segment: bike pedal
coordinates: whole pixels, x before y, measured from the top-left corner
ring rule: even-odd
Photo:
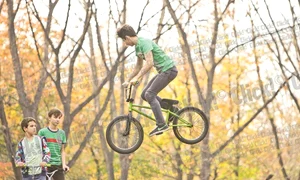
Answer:
[[[164,133],[162,132],[158,133],[155,135],[160,135]]]

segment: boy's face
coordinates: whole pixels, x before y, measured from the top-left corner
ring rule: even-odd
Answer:
[[[125,36],[125,39],[122,39],[124,44],[124,45],[128,47],[129,46],[134,46],[135,45],[133,41],[132,37],[128,36]]]
[[[54,115],[51,115],[50,119],[49,117],[49,123],[52,125],[56,127],[57,125],[58,127],[58,123],[59,124],[61,119],[62,119],[63,116],[61,115],[57,117],[54,116]]]
[[[24,127],[24,131],[30,135],[35,135],[36,133],[36,123],[34,121],[30,121],[28,124],[28,127]]]

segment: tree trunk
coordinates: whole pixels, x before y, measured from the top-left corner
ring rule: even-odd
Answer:
[[[271,125],[273,134],[275,139],[275,146],[277,151],[276,152],[279,162],[281,168],[280,168],[284,178],[287,179],[289,179],[288,175],[284,166],[283,158],[282,158],[279,140],[276,128],[277,129],[276,125],[268,107],[266,105],[265,109],[266,113]],[[266,103],[266,96],[264,88],[261,77],[259,65],[259,58],[257,54],[256,44],[256,40],[254,38],[253,43],[253,49],[254,57],[256,65],[256,71],[258,78],[260,88],[262,96],[263,102]],[[251,20],[252,30],[252,34],[253,38],[255,36],[255,32],[253,20]],[[276,45],[277,50],[278,54],[277,56],[279,60],[280,63],[281,61],[281,59],[279,53],[280,51],[278,47],[276,42],[274,42]],[[287,77],[284,72],[282,68],[281,66],[281,68],[285,77]],[[289,85],[289,84],[287,84],[287,86],[290,90]],[[279,33],[278,36],[280,37]],[[284,46],[284,44],[281,45]]]
[[[100,165],[99,160],[98,160],[94,151],[94,148],[92,147],[91,146],[90,150],[94,159],[94,163],[95,161],[97,172],[96,170],[97,173],[96,178],[97,180],[101,180],[101,176]]]
[[[187,38],[187,34],[185,33],[181,24],[180,24],[175,12],[171,5],[169,0],[164,0],[166,1],[166,5],[173,20],[176,25],[178,32],[179,35],[183,42],[180,43],[183,51],[186,54],[189,66],[191,70],[191,74],[196,90],[198,93],[198,100],[199,102],[202,106],[209,122],[210,117],[209,114],[212,98],[208,98],[208,97],[212,97],[212,86],[214,71],[215,66],[214,63],[214,54],[210,54],[210,58],[212,63],[212,66],[210,71],[208,75],[208,78],[207,103],[203,95],[196,75],[196,71],[194,67],[191,52]],[[209,133],[208,131],[207,135],[202,142],[201,153],[202,162],[201,169],[201,179],[208,179],[210,174],[210,160],[209,139]],[[217,34],[214,33],[215,37]]]
[[[40,55],[37,45],[36,48],[37,52],[39,55],[38,57],[43,67],[40,72],[40,78],[37,84],[33,83],[28,84],[31,86],[38,86],[34,96],[33,100],[29,99],[25,90],[24,79],[23,79],[21,63],[20,58],[18,53],[17,38],[15,32],[14,20],[17,12],[13,12],[13,1],[7,1],[8,9],[8,22],[9,26],[8,31],[9,35],[10,49],[11,54],[13,63],[15,79],[16,83],[16,88],[18,95],[18,100],[21,107],[23,113],[23,117],[34,117],[37,121],[37,129],[40,129],[41,127],[37,117],[38,106],[41,99],[44,87],[48,76],[45,70],[47,65],[49,61],[48,54],[48,43],[45,37],[45,42],[43,50],[43,59]],[[50,32],[52,15],[53,11],[50,9],[48,16],[49,22],[48,20],[47,25],[45,31],[45,35]],[[34,30],[31,28],[32,35],[35,42],[37,41],[34,35]],[[29,18],[30,22],[31,24],[31,18]]]
[[[114,175],[113,158],[113,154],[109,151],[106,142],[105,144],[106,140],[104,135],[104,131],[101,120],[99,120],[97,127],[98,125],[99,136],[103,153],[108,174],[109,179],[112,180],[114,179]],[[90,48],[91,58],[89,59],[91,70],[91,76],[93,84],[93,90],[95,93],[99,84],[98,79],[97,68],[96,70],[97,65],[96,65],[94,49],[93,42],[93,37],[91,28],[89,28],[88,34],[89,38]],[[100,110],[100,101],[99,96],[96,96],[94,100],[95,114],[97,114]]]
[[[9,159],[11,163],[14,174],[17,180],[22,179],[22,176],[19,168],[17,168],[14,160],[15,154],[16,152],[14,147],[13,146],[12,141],[13,143],[11,136],[8,124],[6,117],[3,101],[2,96],[0,96],[0,117],[2,126],[1,130],[2,129],[4,137],[4,142],[5,140],[6,147],[9,157]]]

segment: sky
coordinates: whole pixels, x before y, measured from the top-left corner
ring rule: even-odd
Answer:
[[[71,18],[69,19],[70,23],[69,28],[73,30],[67,32],[72,35],[81,34],[77,32],[83,29],[81,20],[84,19],[85,13],[82,9],[82,5],[79,0],[71,0]],[[249,20],[246,14],[250,1],[242,0],[235,0],[235,18],[234,22],[239,30],[246,29],[250,26]],[[201,32],[201,27],[203,28],[207,27],[207,21],[212,21],[211,11],[213,7],[212,8],[211,0],[201,0],[199,4],[204,7],[199,10],[196,10],[193,16],[193,23],[198,25]],[[142,10],[146,3],[146,0],[135,1],[133,0],[128,0],[127,5],[128,10],[127,13],[127,23],[136,28],[140,19]],[[291,19],[288,3],[280,3],[268,0],[268,4],[270,8],[272,17],[277,21],[282,21],[284,18]],[[96,1],[98,20],[103,28],[107,28],[107,22],[109,10],[108,5],[109,7],[108,1],[104,0]],[[67,11],[68,1],[64,0],[65,1],[59,1],[53,15],[62,28],[65,22],[65,12]],[[156,28],[150,28],[154,25],[157,26],[158,19],[160,14],[158,14],[138,35],[151,38],[156,35]],[[143,22],[158,11],[162,5],[162,1],[157,1],[151,0],[145,11]],[[48,4],[45,3],[48,1],[34,1],[35,5],[38,7],[40,15],[46,16]],[[264,20],[269,20],[267,12],[263,1],[258,1],[257,7]],[[166,45],[170,46],[173,44],[178,44],[178,40],[175,38],[167,38]],[[112,1],[112,8],[114,17],[117,17],[117,8],[115,3],[116,1]],[[256,16],[254,16],[255,24],[261,25],[260,19]],[[116,28],[110,26],[111,32],[115,33]],[[176,1],[171,3],[174,9],[177,6]],[[119,9],[122,5],[122,1],[118,1]],[[170,17],[168,13],[166,13],[166,20]],[[174,36],[171,32],[165,36]],[[296,3],[296,0],[292,0],[293,3]],[[225,4],[220,7],[224,8]],[[198,21],[200,20],[208,20],[206,21]],[[192,23],[191,30],[194,25]]]
[[[213,20],[211,12],[213,7],[211,1],[212,0],[201,0],[200,3],[201,8],[196,10],[193,15],[193,22],[185,27],[187,34],[190,38],[189,43],[193,44],[195,37],[193,33],[195,23],[200,33],[206,33]],[[247,13],[251,1],[241,0],[236,0],[234,5],[235,9],[235,15],[234,20],[230,19],[223,20],[229,24],[236,24],[240,42],[246,41],[250,38],[249,35],[251,25]],[[95,1],[97,9],[97,15],[102,32],[106,32],[104,36],[102,33],[103,42],[106,44],[108,40],[111,42],[111,46],[115,46],[116,35],[115,37],[116,27],[112,26],[109,26],[107,21],[109,12],[108,3],[110,1],[103,0],[99,1]],[[84,19],[85,13],[79,0],[72,0],[71,3],[70,22],[67,33],[75,39],[78,39],[82,31],[83,25],[82,20]],[[289,25],[283,23],[284,19],[291,20],[290,10],[287,2],[283,3],[267,0],[270,9],[272,18],[275,20],[276,25],[280,28],[288,26]],[[142,0],[136,1],[132,0],[128,0],[127,5],[127,23],[135,27],[137,27],[141,17],[141,14],[146,3],[146,0]],[[177,53],[179,48],[178,36],[176,28],[172,28],[168,33],[164,34],[163,38],[160,38],[159,45],[169,52],[172,56],[172,52]],[[62,29],[65,22],[65,18],[68,5],[68,0],[59,1],[54,12],[54,19],[59,23],[52,28]],[[149,21],[149,24],[140,31],[138,35],[151,39],[155,37],[157,24],[160,14],[157,14],[153,20]],[[142,24],[159,10],[162,5],[162,1],[158,1],[150,0],[150,2],[144,13]],[[258,8],[258,10],[264,20],[268,26],[271,22],[263,0],[259,0],[255,3]],[[263,34],[267,32],[264,27],[261,21],[254,11],[252,10],[253,19],[258,32]],[[48,1],[34,1],[41,16],[46,16],[47,11]],[[116,19],[117,16],[117,5],[119,9],[122,5],[122,1],[111,1],[112,5],[113,14]],[[228,35],[230,40],[232,40],[232,28],[229,28],[224,32],[220,26],[219,36]],[[268,71],[268,67],[272,64],[266,61],[265,65],[261,66],[262,71]],[[203,47],[208,51],[208,46],[210,37],[208,35],[206,39],[201,39],[207,42],[207,47]],[[134,47],[129,47],[125,54],[128,54],[134,51]],[[218,44],[224,48],[224,40],[221,38]],[[222,56],[221,52],[222,48],[217,50],[217,56]],[[172,2],[173,9],[178,5],[177,1]],[[166,12],[165,19],[170,19],[170,15]],[[109,38],[106,34],[108,28],[111,36]],[[221,8],[223,10],[226,4],[221,4]],[[296,0],[292,0],[292,4],[298,3]],[[135,58],[134,52],[129,58]],[[193,53],[194,58],[200,54]],[[86,52],[88,52],[88,46],[85,46]],[[172,19],[168,23],[173,24]],[[296,12],[300,12],[298,8]],[[177,10],[178,15],[180,10]],[[250,82],[253,79],[249,78]],[[221,1],[225,3],[227,1]],[[252,50],[249,47],[248,50]]]

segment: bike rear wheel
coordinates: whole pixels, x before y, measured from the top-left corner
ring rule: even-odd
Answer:
[[[130,120],[129,121],[129,116],[119,116],[110,122],[110,123],[107,128],[106,133],[106,138],[109,145],[113,150],[119,153],[124,154],[128,154],[133,152],[139,148],[143,141],[144,136],[143,129],[140,123],[134,118],[130,118]]]
[[[208,121],[205,115],[200,109],[193,107],[184,107],[184,108],[178,111],[177,114],[180,117],[174,117],[173,127],[173,131],[176,137],[182,142],[189,144],[194,144],[199,142],[204,139],[208,131],[209,125],[208,126]]]

